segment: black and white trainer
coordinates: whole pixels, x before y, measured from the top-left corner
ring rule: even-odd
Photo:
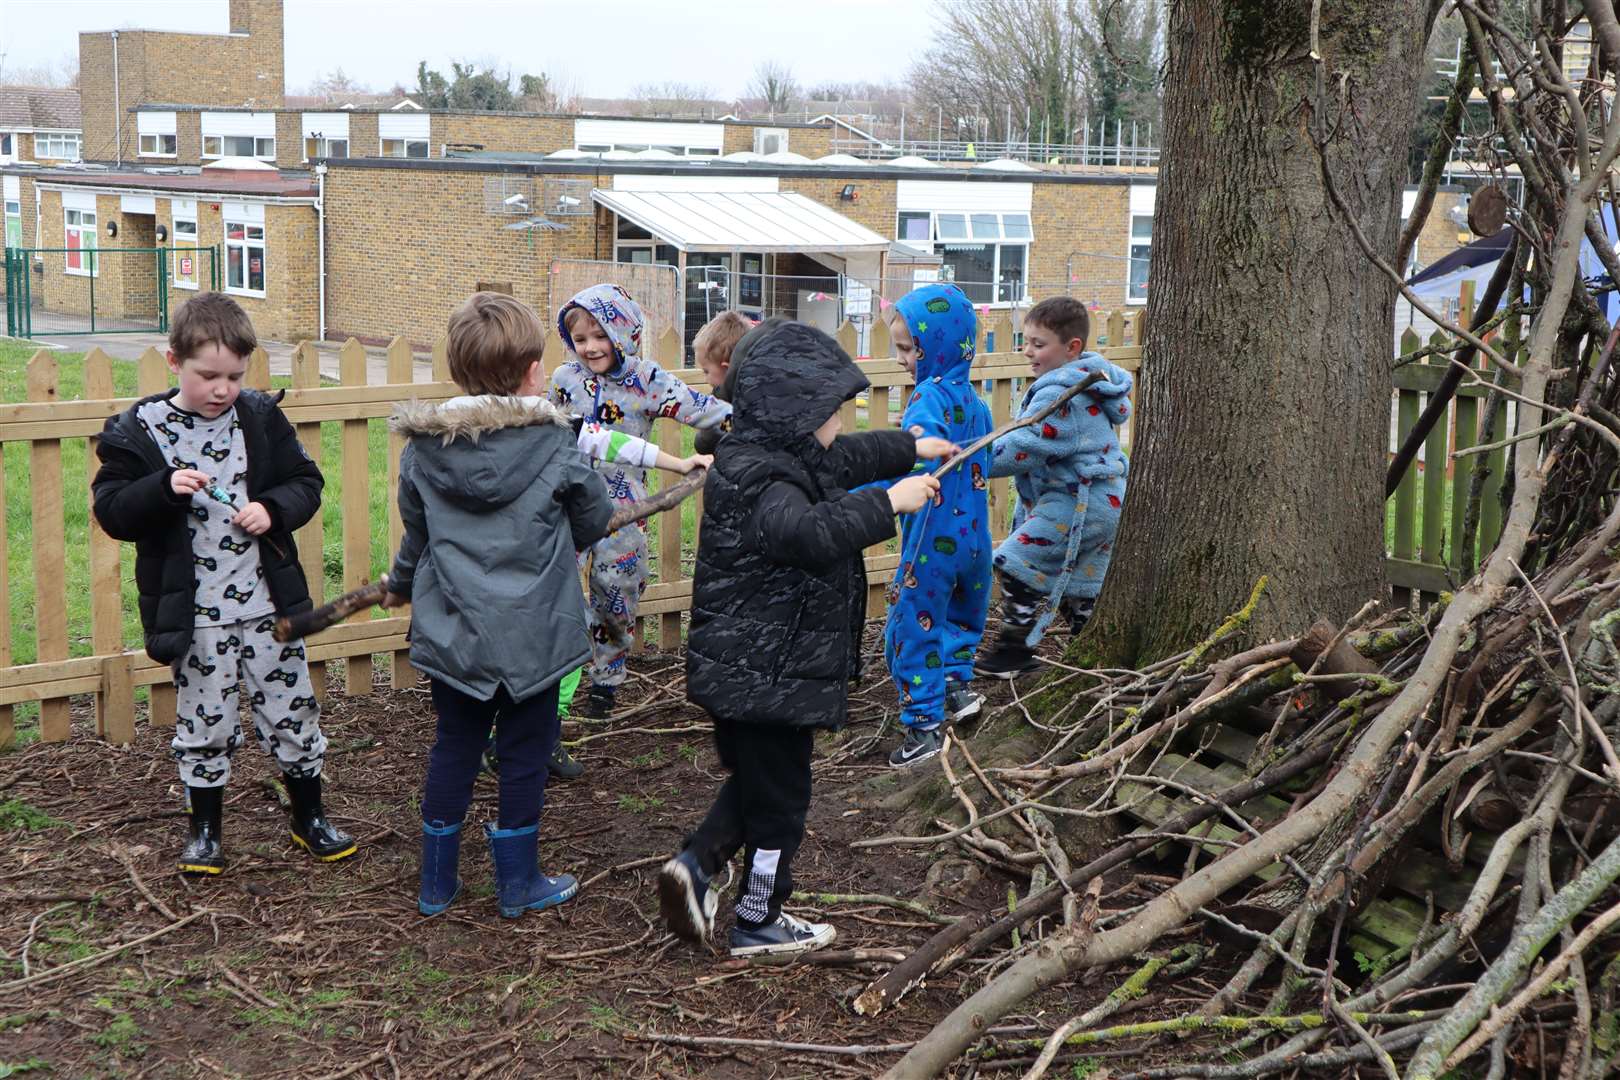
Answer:
[[[657,880],[661,913],[667,926],[678,937],[697,944],[706,944],[712,937],[719,897],[698,865],[696,858],[689,851],[683,851],[663,865]]]
[[[974,691],[965,683],[955,681],[948,683],[945,699],[945,717],[952,722],[961,722],[975,718],[981,713],[985,700],[984,696]]]
[[[787,954],[816,950],[832,942],[836,936],[836,929],[828,924],[808,923],[782,912],[775,921],[752,931],[737,925],[731,930],[729,954],[734,957]]]
[[[944,730],[941,726],[927,729],[908,728],[902,744],[891,753],[888,760],[891,767],[896,768],[909,767],[938,755],[943,746]]]

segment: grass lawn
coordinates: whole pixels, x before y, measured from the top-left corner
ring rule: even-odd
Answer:
[[[12,663],[23,664],[36,661],[35,621],[36,601],[33,562],[33,513],[30,497],[30,444],[10,441],[3,448],[9,586]],[[89,459],[87,439],[62,440],[65,533],[66,597],[70,657],[91,655],[89,552],[89,485],[95,463]],[[342,552],[340,423],[322,424],[322,461],[326,482],[323,500],[325,589],[329,598],[342,590]],[[385,572],[390,556],[387,515],[387,434],[384,420],[368,423],[368,457],[372,577]],[[0,402],[26,401],[26,365],[39,348],[32,344],[0,339]],[[139,650],[142,640],[135,600],[133,545],[123,545],[121,553],[125,646]],[[50,351],[59,364],[59,397],[64,401],[83,397],[82,352]],[[136,363],[114,360],[113,368],[115,392],[122,397],[136,394]],[[18,706],[19,729],[33,706]],[[286,378],[275,378],[274,387],[288,386]]]

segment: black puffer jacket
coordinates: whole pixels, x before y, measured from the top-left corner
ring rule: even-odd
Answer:
[[[705,486],[704,512],[696,564],[687,667],[689,697],[719,719],[796,727],[840,727],[847,714],[847,681],[857,666],[865,600],[862,549],[892,537],[896,529],[886,490],[874,488],[849,494],[846,489],[908,473],[915,462],[915,437],[900,430],[841,436],[826,450],[814,440],[814,431],[869,382],[832,338],[803,324],[786,323],[757,338],[736,375],[732,432],[723,440]]]
[[[169,483],[173,470],[137,418],[136,410],[148,401],[165,399],[177,392],[173,389],[144,399],[106,422],[96,450],[102,463],[93,482],[94,515],[109,537],[136,543],[135,577],[147,652],[155,661],[171,663],[187,654],[193,636],[195,584],[193,554],[185,517],[192,498],[175,495]],[[292,534],[318,512],[324,480],[318,466],[308,457],[279,407],[280,398],[245,388],[234,405],[241,423],[248,467],[246,480],[248,499],[263,504],[271,517],[270,531],[258,538],[260,562],[278,615],[292,615],[313,607]]]

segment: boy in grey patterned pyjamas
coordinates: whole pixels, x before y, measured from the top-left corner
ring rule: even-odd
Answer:
[[[557,327],[570,357],[550,376],[551,397],[563,410],[624,433],[645,438],[658,418],[669,418],[700,429],[729,426],[731,406],[683,384],[641,353],[644,317],[637,303],[619,286],[603,284],[584,289],[560,309]],[[595,544],[585,556],[589,582],[587,617],[592,643],[589,695],[576,712],[585,717],[605,717],[612,709],[617,688],[623,681],[641,596],[647,581],[647,545],[644,527],[639,521],[616,531]],[[646,469],[622,463],[598,462],[594,465],[607,483],[610,496],[620,505],[646,498]]]

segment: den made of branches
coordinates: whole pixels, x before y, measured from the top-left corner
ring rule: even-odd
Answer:
[[[854,1007],[867,1017],[907,1008],[907,992],[955,973],[963,998],[885,1076],[970,1075],[1008,1047],[992,1029],[1039,1006],[1051,1036],[1026,1048],[1029,1080],[1107,1047],[1111,1077],[1393,1076],[1608,1076],[1620,1054],[1620,696],[1620,535],[1620,386],[1606,301],[1620,272],[1597,212],[1614,199],[1620,120],[1613,104],[1620,32],[1612,3],[1504,2],[1329,4],[1186,0],[1170,6],[1163,166],[1146,349],[1152,371],[1118,552],[1094,621],[1046,678],[943,753],[943,779],[902,794],[919,806],[916,835],[873,838],[856,845],[933,847],[985,861],[1029,882],[1012,904],[952,923],[864,988]],[[1393,369],[1419,356],[1390,357],[1392,304],[1399,291],[1448,333],[1421,358],[1444,365],[1412,444],[1421,444],[1458,389],[1482,400],[1460,453],[1427,452],[1423,475],[1449,471],[1457,510],[1447,541],[1458,554],[1499,514],[1500,535],[1435,603],[1393,604],[1382,569],[1385,497],[1418,465],[1387,453]],[[1455,139],[1498,149],[1478,163],[1475,231],[1511,230],[1512,241],[1477,309],[1449,322],[1406,288],[1399,273]],[[1428,40],[1442,14],[1467,49],[1411,221],[1399,228],[1399,198]],[[1150,987],[1209,963],[1200,938],[1233,957],[1195,1006],[1148,1022],[1113,1017]],[[1118,985],[1098,1006],[1052,1016],[1074,979],[1106,970]],[[1155,883],[1134,907],[1110,883],[1145,865]],[[1564,52],[1579,19],[1591,19],[1591,59],[1572,67]],[[1601,257],[1608,278],[1581,276],[1582,242]]]

